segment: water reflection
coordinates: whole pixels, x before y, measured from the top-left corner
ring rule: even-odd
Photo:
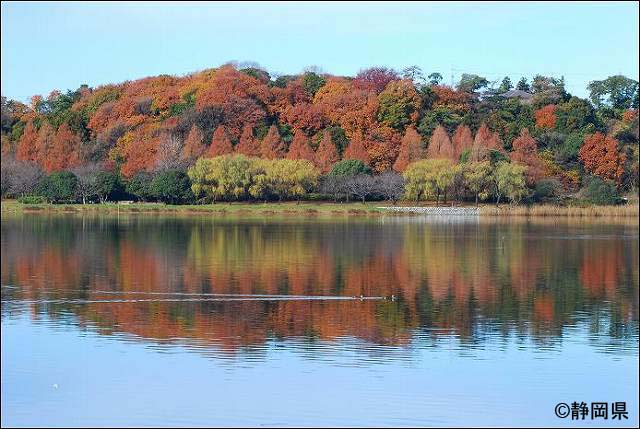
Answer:
[[[375,354],[379,346],[406,349],[447,344],[453,336],[468,353],[486,343],[487,338],[530,342],[542,351],[555,349],[566,333],[581,327],[589,327],[584,339],[599,351],[637,354],[638,322],[638,225],[539,224],[526,222],[489,222],[483,221],[433,222],[418,218],[389,218],[362,220],[251,220],[190,218],[27,216],[2,220],[2,320],[26,314],[33,320],[78,326],[107,335],[124,335],[164,347],[179,343],[201,350],[213,349],[227,353],[254,353],[271,340],[357,344],[354,349]],[[303,299],[299,297],[339,297],[344,299]]]

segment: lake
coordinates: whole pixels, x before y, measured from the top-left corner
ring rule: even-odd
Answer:
[[[638,424],[638,302],[639,281],[638,224],[611,224],[554,220],[539,221],[417,217],[256,219],[185,217],[24,214],[1,219],[2,348],[2,426],[258,426],[288,426],[579,425],[554,413],[558,403],[625,402],[629,419],[621,422],[587,417],[582,423],[592,426],[633,426]]]

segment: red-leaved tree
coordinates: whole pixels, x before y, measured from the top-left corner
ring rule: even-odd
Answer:
[[[269,129],[266,135],[262,141],[260,145],[260,153],[262,157],[268,159],[283,158],[286,153],[286,147],[284,142],[283,142],[276,126],[272,125]]]
[[[504,152],[504,151],[500,137],[489,129],[487,125],[483,123],[476,134],[472,148],[471,157],[472,161],[480,161],[486,159],[489,155],[490,151],[495,150],[495,151]]]
[[[511,160],[527,167],[526,176],[527,182],[531,185],[544,176],[544,166],[538,155],[536,142],[531,136],[527,128],[523,128],[519,136],[512,142],[513,150],[511,154]]]
[[[339,160],[339,156],[336,148],[331,138],[331,134],[326,129],[323,133],[321,142],[316,152],[315,160],[317,165],[322,173],[326,173],[330,171],[333,165]]]
[[[211,143],[207,152],[207,157],[214,157],[229,154],[233,152],[233,146],[230,138],[224,126],[220,124],[216,129],[213,135]]]
[[[438,125],[435,129],[431,137],[427,153],[427,157],[433,159],[448,159],[455,160],[454,148],[446,130],[442,126]]]
[[[409,163],[422,159],[424,156],[424,152],[420,135],[413,126],[409,126],[406,130],[401,142],[399,154],[393,166],[394,170],[400,172],[404,171]]]
[[[67,123],[63,123],[58,129],[53,139],[52,144],[47,152],[43,167],[48,172],[57,171],[74,167],[80,164],[80,147],[81,141],[79,137],[75,135]]]
[[[366,164],[369,164],[370,158],[365,146],[365,140],[363,134],[360,132],[356,132],[352,138],[349,144],[345,150],[343,154],[343,159],[350,159],[359,160]]]
[[[190,163],[203,155],[207,147],[203,143],[203,136],[198,126],[193,125],[190,130],[185,141],[184,146],[182,149],[182,158]]]
[[[253,135],[253,127],[250,125],[245,125],[238,143],[235,149],[237,153],[243,154],[250,157],[260,157],[260,143]]]
[[[287,154],[287,159],[303,159],[308,160],[313,162],[315,155],[314,151],[309,145],[309,140],[300,130],[294,134],[294,137]]]
[[[587,171],[604,179],[611,180],[615,182],[618,186],[621,184],[624,174],[624,165],[626,160],[626,156],[619,148],[619,142],[611,135],[605,136],[601,131],[585,137],[584,143],[579,152],[579,156]]]
[[[470,128],[466,125],[460,124],[456,129],[453,135],[452,139],[452,143],[454,150],[454,155],[456,160],[459,160],[461,155],[467,150],[471,150],[473,143],[473,137]]]
[[[23,161],[27,161],[36,162],[38,159],[38,148],[37,144],[38,138],[38,133],[32,121],[28,121],[26,125],[18,144],[16,152],[16,159]]]
[[[536,127],[541,128],[553,129],[556,125],[557,116],[556,115],[556,105],[547,105],[534,112],[536,123]]]

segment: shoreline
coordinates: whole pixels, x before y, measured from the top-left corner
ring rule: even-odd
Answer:
[[[199,215],[246,215],[269,216],[275,215],[298,216],[421,216],[416,211],[441,211],[448,212],[452,206],[428,204],[417,205],[405,202],[400,203],[395,206],[385,202],[369,202],[365,204],[358,202],[341,203],[325,202],[273,202],[267,203],[229,202],[201,205],[171,205],[159,203],[142,203],[120,204],[116,203],[94,204],[23,204],[13,200],[2,200],[1,205],[1,214],[66,213],[110,214]],[[633,204],[618,206],[561,206],[544,204],[528,206],[513,206],[505,205],[497,207],[491,203],[478,206],[477,216],[484,218],[495,217],[529,217],[600,218],[638,218],[639,208],[638,204]],[[470,211],[475,212],[476,207],[472,205],[460,205],[452,207],[463,212]],[[423,216],[435,216],[428,213]]]

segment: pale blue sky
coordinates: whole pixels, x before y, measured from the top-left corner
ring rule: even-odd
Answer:
[[[450,83],[452,70],[456,81],[462,72],[477,73],[495,81],[508,74],[514,81],[524,75],[530,78],[537,73],[565,76],[568,91],[585,97],[587,82],[620,73],[638,80],[638,3],[483,3],[312,3],[129,3],[22,3],[2,2],[2,95],[24,101],[33,94],[47,94],[54,89],[74,89],[84,82],[92,86],[161,74],[179,75],[219,65],[232,60],[257,62],[271,72],[298,73],[306,66],[315,65],[332,74],[354,75],[360,69],[376,64],[399,68],[418,64],[427,74],[438,70]]]

